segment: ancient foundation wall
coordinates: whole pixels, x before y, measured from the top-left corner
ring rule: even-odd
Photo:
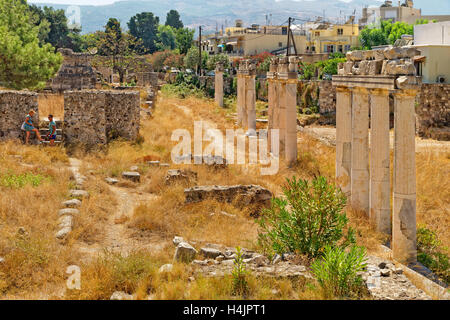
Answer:
[[[75,144],[80,143],[91,146],[101,144],[106,144],[111,140],[119,137],[131,140],[135,139],[139,133],[140,110],[139,92],[91,91],[69,91],[64,93],[64,137],[66,142],[70,144]]]
[[[450,84],[422,84],[421,90],[420,90],[416,100],[416,130],[419,135],[424,137],[450,141]]]
[[[36,93],[15,91],[0,91],[0,140],[13,139],[18,139],[22,138],[24,134],[21,128],[26,116],[31,109],[35,110],[36,113],[33,118],[33,123],[37,126],[39,117],[38,110],[38,96]]]

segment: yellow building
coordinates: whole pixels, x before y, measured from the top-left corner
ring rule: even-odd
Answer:
[[[306,52],[311,53],[331,53],[338,52],[345,53],[353,47],[359,46],[359,39],[358,41],[359,31],[358,24],[353,23],[354,18],[353,17],[344,24],[334,25],[327,23],[317,23],[310,28],[309,28],[307,37]]]

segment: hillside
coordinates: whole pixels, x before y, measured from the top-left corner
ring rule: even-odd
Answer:
[[[137,13],[147,11],[155,13],[164,23],[167,12],[172,9],[178,10],[186,26],[193,27],[203,25],[207,31],[214,31],[217,23],[218,27],[233,25],[236,19],[242,19],[247,24],[265,24],[266,14],[272,14],[272,24],[282,24],[289,16],[301,19],[313,19],[324,14],[324,9],[326,18],[337,19],[342,12],[342,17],[350,15],[356,8],[356,14],[359,15],[363,6],[380,4],[380,0],[355,0],[347,2],[332,0],[309,1],[275,0],[258,0],[257,6],[253,0],[234,1],[230,0],[182,0],[168,1],[147,0],[143,1],[133,0],[131,1],[121,1],[110,5],[100,6],[81,6],[81,21],[83,29],[83,33],[87,33],[102,29],[109,17],[117,17],[125,28],[131,16]],[[46,4],[58,9],[66,9],[69,5]]]

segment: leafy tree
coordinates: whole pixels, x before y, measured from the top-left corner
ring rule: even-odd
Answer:
[[[218,55],[213,55],[210,57],[209,58],[207,62],[207,69],[210,70],[215,70],[217,61],[218,62],[222,62],[223,65],[225,69],[228,69],[230,65],[228,56],[224,54],[216,54]],[[197,52],[197,57],[198,55],[198,50]]]
[[[187,54],[187,53],[192,46],[195,31],[187,28],[181,28],[176,31],[176,46],[178,50],[179,50],[181,54]]]
[[[180,29],[184,28],[183,22],[182,22],[180,18],[180,14],[175,10],[171,10],[167,13],[165,25],[168,26],[172,27],[176,29]]]
[[[136,48],[140,48],[141,41],[129,34],[122,31],[120,23],[117,19],[110,18],[105,28],[105,32],[99,33],[98,49],[100,54],[110,56],[111,59],[110,64],[114,71],[119,73],[120,82],[124,82],[124,76],[126,71],[131,65],[135,63]]]
[[[157,38],[158,38],[156,46],[158,50],[158,51],[167,50],[171,50],[175,49],[176,45],[176,35],[175,31],[172,27],[164,25],[159,25],[158,29]]]
[[[144,12],[134,15],[136,16],[131,17],[128,23],[129,33],[137,39],[141,39],[143,47],[149,52],[152,53],[156,51],[157,49],[156,43],[158,39],[158,35],[159,17],[155,16],[150,12]]]
[[[55,53],[55,48],[48,44],[40,44],[39,35],[40,27],[33,24],[33,16],[28,7],[22,0],[0,0],[0,83],[4,86],[17,89],[28,88],[43,87],[48,80],[53,77],[60,67],[62,60],[61,54]]]
[[[184,59],[184,65],[186,69],[188,69],[197,70],[198,66],[199,58],[199,53],[198,48],[194,47],[191,47],[187,53]],[[207,52],[203,51],[202,52],[202,69],[206,69],[209,56]]]

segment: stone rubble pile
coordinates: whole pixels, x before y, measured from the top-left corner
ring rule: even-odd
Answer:
[[[346,53],[347,62],[339,63],[338,68],[338,75],[391,75],[395,76],[400,75],[416,75],[416,69],[412,60],[414,57],[420,55],[420,53],[417,49],[410,47],[391,47],[380,49],[361,51],[352,51]]]

